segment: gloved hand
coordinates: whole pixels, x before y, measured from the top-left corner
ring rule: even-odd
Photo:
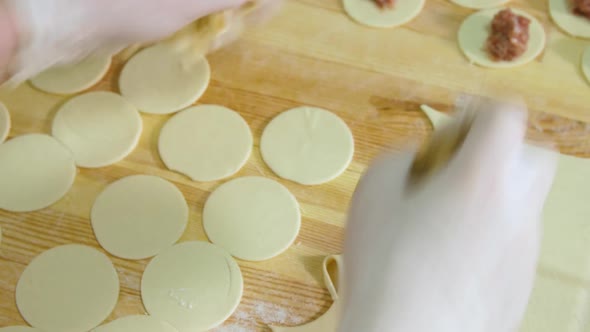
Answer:
[[[131,44],[156,41],[169,36],[186,25],[199,18],[219,11],[243,5],[248,0],[121,0],[115,1],[93,0],[82,1],[78,0],[1,0],[0,5],[7,7],[18,34],[19,45],[8,70],[13,81],[23,81],[55,64],[63,64],[78,60],[94,52],[114,53]],[[273,0],[264,0],[269,3]]]
[[[464,144],[448,165],[419,186],[407,190],[407,178],[415,153],[409,152],[387,156],[373,165],[361,181],[353,199],[345,243],[344,264],[345,269],[343,294],[344,302],[340,332],[358,331],[419,332],[516,332],[525,311],[534,281],[541,234],[540,219],[544,202],[552,184],[557,157],[554,152],[528,146],[524,143],[526,112],[513,106],[495,106],[493,111],[479,112]]]

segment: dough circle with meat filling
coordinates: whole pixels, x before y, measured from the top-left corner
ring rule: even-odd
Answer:
[[[571,0],[549,0],[549,13],[556,25],[569,34],[575,37],[590,38],[590,20],[582,15],[575,14],[574,11]]]
[[[383,28],[390,28],[400,26],[407,23],[417,16],[422,10],[426,0],[396,0],[392,8],[380,8],[376,1],[372,0],[343,0],[343,5],[346,12],[351,18],[359,23],[370,27]]]

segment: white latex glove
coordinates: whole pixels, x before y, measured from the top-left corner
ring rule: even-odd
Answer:
[[[526,308],[534,280],[541,233],[540,219],[543,205],[553,180],[557,157],[556,153],[524,145],[526,112],[513,109],[480,112],[463,146],[447,166],[419,187],[407,190],[406,181],[415,153],[401,153],[384,158],[371,167],[360,183],[353,199],[345,243],[344,308],[340,332],[433,332],[516,332]]]

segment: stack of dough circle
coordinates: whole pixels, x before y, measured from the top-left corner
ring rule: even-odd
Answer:
[[[94,204],[91,213],[91,223],[98,241],[104,249],[115,256],[127,259],[144,259],[154,256],[164,249],[173,245],[182,235],[186,227],[188,219],[188,207],[183,195],[178,188],[171,183],[158,177],[145,175],[136,175],[127,177],[112,183],[99,195]]]
[[[161,321],[153,317],[149,316],[135,315],[137,316],[130,316],[119,319],[94,329],[92,332],[179,332],[169,324]]]
[[[581,64],[582,68],[582,71],[588,82],[590,82],[590,47],[587,47],[584,52],[582,56]]]
[[[393,8],[380,8],[375,1],[365,0],[343,0],[343,5],[346,12],[350,17],[359,23],[370,27],[383,28],[388,28],[400,26],[409,22],[417,16],[422,10],[426,1],[424,0],[397,0]]]
[[[31,84],[42,91],[58,94],[73,94],[87,89],[99,82],[109,69],[111,62],[111,56],[94,56],[85,59],[78,63],[70,65],[54,67],[42,73],[31,79]]]
[[[16,212],[27,212],[42,209],[56,202],[66,194],[72,185],[76,175],[76,167],[71,152],[54,138],[46,135],[36,134],[31,134],[14,138],[0,145],[0,209]]]
[[[141,111],[146,113],[161,114],[174,113],[189,106],[199,99],[208,86],[210,78],[210,66],[204,57],[194,61],[186,61],[186,58],[171,45],[167,44],[160,44],[143,50],[129,60],[123,69],[119,81],[119,87],[122,95],[128,99]]]
[[[221,324],[230,317],[237,307],[241,299],[243,291],[243,279],[239,266],[227,252],[217,246],[204,242],[185,242],[174,246],[164,251],[153,259],[146,268],[141,283],[141,294],[144,305],[149,314],[172,325],[180,332],[199,331],[207,331]]]
[[[10,115],[7,109],[4,104],[0,103],[0,144],[3,143],[8,136],[10,130],[11,124],[10,119]]]
[[[280,177],[307,185],[313,185],[325,183],[337,177],[344,172],[352,160],[354,152],[354,140],[351,132],[344,121],[334,114],[322,109],[311,107],[300,107],[282,113],[272,120],[264,130],[260,144],[262,156],[267,165]]]
[[[35,258],[23,272],[16,287],[16,300],[18,308],[25,320],[32,326],[47,331],[74,332],[87,331],[97,326],[110,315],[116,304],[119,294],[119,282],[116,270],[111,262],[105,255],[90,247],[79,245],[65,245],[48,250]]]
[[[491,9],[483,10],[473,14],[465,19],[460,28],[458,34],[458,41],[460,49],[470,61],[484,67],[495,68],[508,68],[520,66],[529,63],[542,53],[546,43],[546,37],[543,26],[536,18],[520,10],[512,9],[515,14],[524,16],[531,20],[529,34],[530,36],[526,52],[519,57],[511,61],[494,61],[490,56],[486,48],[487,40],[490,34],[490,29],[491,23],[495,15],[504,8]]]
[[[452,2],[458,5],[469,8],[476,9],[483,9],[496,7],[500,6],[509,2],[511,0],[449,0]]]
[[[64,104],[60,109],[53,120],[52,135],[69,148],[72,152],[78,166],[90,168],[104,167],[115,163],[123,159],[134,150],[139,140],[142,130],[142,121],[140,115],[133,105],[117,94],[109,92],[93,92],[75,97]]]
[[[225,178],[235,174],[245,164],[249,157],[252,149],[253,141],[252,135],[248,125],[238,113],[224,107],[215,105],[203,105],[190,108],[176,115],[169,120],[162,129],[159,138],[159,151],[162,159],[168,168],[184,174],[197,181],[213,181]]]
[[[251,261],[260,261],[272,258],[282,253],[293,243],[297,236],[301,225],[301,217],[298,203],[294,196],[283,186],[277,182],[261,177],[246,177],[233,180],[222,185],[212,193],[205,203],[203,214],[204,227],[208,237],[214,243],[226,249],[234,256],[241,259]]]
[[[584,38],[590,38],[590,20],[584,16],[575,14],[573,10],[573,0],[549,0],[549,13],[555,23],[563,30],[572,36]]]

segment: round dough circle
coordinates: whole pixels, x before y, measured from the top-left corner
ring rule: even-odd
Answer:
[[[209,83],[210,77],[210,67],[205,57],[194,63],[188,63],[174,47],[167,44],[160,44],[143,50],[133,57],[129,61],[122,70],[119,81],[119,87],[122,95],[132,102],[141,112],[157,114],[167,114],[176,112],[191,105],[199,99],[205,91]]]
[[[3,143],[8,136],[11,126],[10,115],[7,108],[6,108],[4,104],[0,103],[0,144]]]
[[[0,145],[0,209],[16,212],[27,212],[42,209],[54,203],[63,197],[70,189],[74,181],[77,172],[72,154],[68,149],[51,136],[39,134],[30,134],[14,138]]]
[[[426,0],[398,0],[393,9],[381,9],[374,1],[364,0],[343,0],[343,5],[346,12],[351,18],[359,23],[370,27],[383,28],[388,28],[400,26],[409,22],[416,17],[422,10]]]
[[[26,326],[10,326],[12,327],[8,327],[0,328],[0,332],[42,332],[41,330],[33,328]]]
[[[582,58],[581,67],[582,65],[582,70],[585,76],[589,83],[590,83],[590,47],[587,47],[584,52]]]
[[[161,158],[169,169],[185,174],[196,181],[213,181],[225,178],[233,175],[239,171],[247,161],[252,151],[253,140],[251,131],[244,119],[237,113],[225,107],[214,105],[203,105],[190,108],[176,115],[169,120],[162,129],[159,138],[159,149]]]
[[[530,38],[526,52],[516,59],[512,61],[495,61],[491,59],[485,47],[488,38],[490,33],[490,24],[496,14],[505,8],[496,8],[476,12],[465,19],[460,28],[458,34],[458,42],[461,50],[470,61],[484,67],[495,68],[510,68],[520,66],[529,63],[542,53],[546,42],[546,36],[542,25],[537,19],[523,11],[516,9],[511,9],[515,14],[524,16],[531,20],[530,29]]]
[[[299,232],[301,224],[301,216],[298,202],[286,187],[275,181],[261,177],[243,177],[228,182],[222,185],[211,194],[205,204],[203,214],[203,223],[208,238],[214,243],[226,249],[234,256],[241,259],[251,261],[263,261],[277,256],[289,248],[296,238]]]
[[[584,16],[576,15],[573,11],[572,1],[568,0],[549,0],[549,13],[556,25],[569,34],[575,37],[590,38],[590,20]]]
[[[57,247],[49,250],[36,257],[23,272],[16,287],[16,300],[19,311],[29,324],[40,329],[49,331],[72,332],[87,331],[95,327],[108,317],[116,305],[119,294],[119,281],[116,270],[110,260],[103,254],[95,249],[86,246],[73,244]]]
[[[156,255],[164,249],[173,245],[182,235],[186,227],[188,219],[188,206],[182,193],[175,185],[159,177],[144,175],[137,175],[124,178],[111,184],[99,195],[94,204],[91,213],[91,222],[96,237],[101,246],[114,256],[127,259],[145,259]]]
[[[118,319],[95,329],[91,332],[179,332],[170,325],[155,318],[150,316],[140,315],[130,316]]]
[[[511,0],[449,0],[452,2],[460,6],[468,8],[477,9],[483,9],[497,7],[505,4],[509,2]]]
[[[142,130],[142,120],[138,112],[133,105],[120,96],[114,93],[101,91],[89,93],[74,97],[62,106],[53,120],[52,135],[60,141],[72,151],[77,165],[81,167],[92,168],[104,167],[115,163],[125,158],[138,144]]]
[[[107,72],[111,64],[111,56],[95,56],[89,57],[75,64],[55,67],[51,68],[32,78],[30,81],[32,85],[40,90],[50,93],[59,94],[74,94],[90,88],[101,80]]]
[[[229,318],[237,307],[241,299],[243,291],[243,280],[239,266],[227,252],[217,246],[204,242],[184,242],[164,251],[153,259],[146,268],[142,278],[141,287],[141,295],[146,310],[153,316],[169,323],[181,332],[194,331],[206,331],[219,325]]]
[[[354,153],[354,141],[352,133],[344,121],[334,114],[322,109],[311,107],[300,107],[282,113],[273,119],[264,130],[260,144],[262,156],[267,165],[280,177],[307,185],[321,184],[334,179],[344,172],[352,160]]]

